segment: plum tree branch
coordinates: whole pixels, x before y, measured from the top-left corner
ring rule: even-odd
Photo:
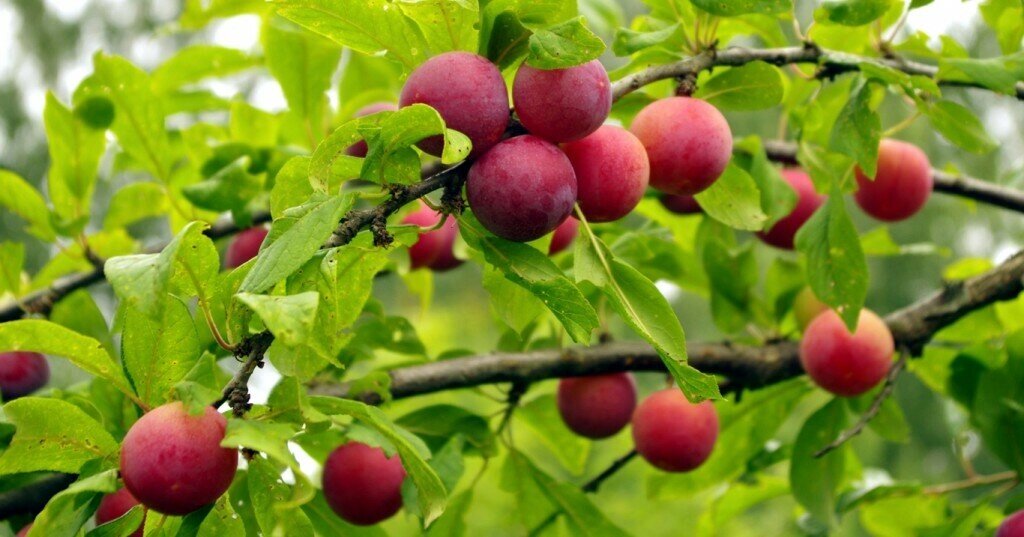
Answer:
[[[904,59],[872,58],[823,49],[813,45],[765,49],[729,48],[718,51],[707,51],[674,63],[654,66],[616,81],[613,85],[613,96],[616,100],[646,85],[662,80],[685,77],[721,66],[739,66],[756,61],[761,61],[778,66],[793,64],[817,64],[819,68],[818,76],[827,77],[860,70],[862,64],[871,63],[900,71],[907,74],[924,76],[934,79],[941,85],[989,89],[977,82],[941,79],[937,67]],[[1015,97],[1024,101],[1024,83],[1017,83]]]

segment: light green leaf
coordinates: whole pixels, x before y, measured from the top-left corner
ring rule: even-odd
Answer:
[[[183,48],[161,64],[152,74],[153,88],[159,93],[166,93],[211,77],[220,77],[238,72],[257,65],[259,60],[241,50],[209,45],[198,44]]]
[[[154,320],[128,307],[125,311],[122,338],[122,361],[140,398],[151,407],[158,406],[170,400],[174,386],[186,376],[199,359],[201,352],[198,334],[188,307],[178,299],[169,299],[160,319]]]
[[[986,23],[995,33],[1003,53],[1010,54],[1019,51],[1024,37],[1024,26],[1019,22],[1024,19],[1024,4],[1018,0],[990,0],[980,5],[980,11]]]
[[[138,182],[129,184],[116,192],[112,198],[104,220],[104,229],[111,230],[130,225],[135,223],[142,219],[164,215],[169,211],[170,205],[165,189],[157,183],[147,182]]]
[[[931,121],[932,125],[949,141],[966,150],[977,153],[989,153],[997,147],[997,143],[988,135],[983,124],[971,110],[963,106],[948,100],[942,100],[926,105],[925,112]]]
[[[445,135],[445,146],[441,160],[445,164],[453,164],[465,159],[471,150],[471,143],[467,137],[445,128],[445,124],[439,113],[431,107],[421,104],[415,104],[389,114],[382,114],[379,126],[367,126],[360,128],[360,133],[374,133],[367,140],[369,149],[360,174],[363,179],[381,184],[395,183],[404,184],[411,184],[421,179],[421,167],[419,158],[412,148],[419,141],[435,135]]]
[[[762,210],[762,195],[752,176],[734,163],[730,163],[722,175],[706,190],[695,196],[704,212],[713,218],[733,228],[754,231],[763,229],[768,217]]]
[[[482,4],[483,9],[480,45],[480,53],[491,60],[503,70],[513,65],[527,53],[527,46],[533,30],[541,29],[578,16],[577,4],[576,0],[491,0]]]
[[[247,485],[250,503],[256,520],[263,535],[313,535],[310,521],[303,510],[294,502],[297,492],[281,480],[283,465],[275,463],[276,458],[266,459],[257,456],[249,464],[247,475]],[[252,435],[257,430],[245,430],[246,437],[261,443],[259,438]],[[314,493],[316,489],[311,489],[309,493]],[[302,475],[296,471],[296,475]]]
[[[220,497],[203,520],[196,535],[198,537],[245,537],[246,533],[245,525],[234,510],[227,495]]]
[[[381,410],[353,400],[315,396],[310,398],[314,406],[326,414],[333,416],[344,415],[351,416],[372,427],[393,443],[401,458],[403,465],[417,487],[419,504],[424,520],[424,525],[428,526],[444,512],[447,499],[447,493],[443,484],[435,471],[426,460],[430,452],[421,444],[419,448],[411,441],[408,433],[404,433],[393,424]]]
[[[130,537],[135,531],[143,526],[145,514],[144,506],[136,505],[127,512],[118,518],[98,526],[86,533],[86,537]]]
[[[200,208],[217,212],[228,211],[238,214],[244,212],[247,205],[263,191],[264,176],[253,174],[249,172],[251,161],[249,157],[243,156],[222,168],[210,177],[202,181],[188,185],[182,188],[182,193],[191,203]]]
[[[309,180],[310,157],[302,156],[297,156],[288,160],[275,177],[270,196],[271,215],[276,219],[281,217],[287,209],[299,206],[313,194],[313,188]]]
[[[64,357],[85,371],[107,380],[124,393],[134,397],[134,393],[122,371],[98,341],[51,322],[42,320],[28,319],[8,322],[0,324],[0,347],[8,351],[32,351],[54,356]]]
[[[261,319],[278,341],[288,346],[297,346],[305,343],[310,335],[316,315],[319,299],[319,294],[315,292],[306,292],[297,294],[284,296],[261,295],[248,293],[239,293],[235,297],[251,308]]]
[[[798,231],[795,242],[797,250],[807,256],[807,267],[809,284],[815,295],[838,312],[851,331],[855,328],[867,294],[868,274],[866,261],[856,230],[846,210],[842,195],[838,190],[833,190],[829,198]]]
[[[229,126],[230,137],[235,141],[255,147],[272,147],[277,144],[281,121],[279,115],[259,109],[241,100],[233,100],[231,104]]]
[[[848,26],[861,26],[872,22],[881,17],[892,6],[892,0],[825,0],[815,14],[815,20],[828,21]]]
[[[82,527],[96,511],[104,493],[114,493],[120,486],[116,468],[80,479],[50,499],[41,513],[34,519],[32,528],[29,533],[29,537],[76,537]]]
[[[25,254],[25,244],[20,242],[5,241],[0,243],[0,297],[9,292],[15,296],[22,294],[23,281],[22,278],[22,271],[24,266]]]
[[[588,29],[582,16],[541,30],[536,30],[529,38],[526,64],[541,69],[559,69],[577,66],[598,58],[606,48],[601,39]]]
[[[449,51],[461,50],[475,52],[479,37],[478,23],[480,14],[477,0],[401,0],[398,4],[403,13],[419,27],[431,51],[434,55]]]
[[[591,441],[574,433],[566,426],[559,413],[554,395],[547,394],[535,398],[517,409],[515,416],[521,419],[534,430],[541,441],[556,457],[572,475],[581,475],[585,470],[590,451]]]
[[[1024,78],[1024,51],[1010,56],[981,59],[944,57],[939,60],[939,67],[938,78],[944,80],[956,80],[973,82],[994,91],[1015,96],[1017,88],[1017,82]]]
[[[618,56],[628,56],[641,50],[662,44],[674,37],[680,29],[680,25],[677,23],[658,30],[643,32],[636,31],[626,28],[620,28],[616,29],[612,46],[613,52]]]
[[[105,132],[88,126],[50,92],[47,92],[44,120],[50,157],[50,167],[47,184],[54,211],[66,226],[73,230],[81,230],[87,221],[99,164],[105,149]]]
[[[847,414],[842,399],[834,399],[816,412],[805,422],[798,435],[794,445],[790,470],[790,484],[793,496],[811,515],[824,524],[833,525],[835,521],[835,495],[843,476],[845,461],[845,448],[841,447],[819,458],[814,458],[814,453],[833,441],[841,432],[847,421]]]
[[[729,17],[751,13],[766,14],[777,14],[792,10],[792,0],[692,0],[695,6],[714,15]]]
[[[374,114],[370,116],[355,118],[344,123],[316,146],[308,166],[308,176],[310,184],[315,191],[326,193],[332,192],[342,181],[359,178],[364,163],[364,159],[347,155],[345,151],[349,146],[364,138],[362,132],[367,132],[370,127],[376,127],[386,114]]]
[[[118,452],[118,444],[100,424],[76,405],[62,400],[37,397],[25,397],[10,402],[3,406],[4,413],[9,421],[17,427],[10,445],[0,457],[0,475],[39,471],[77,472],[85,463],[95,459],[105,459],[105,466],[112,466],[116,464],[113,456]]]
[[[872,84],[861,78],[852,86],[849,99],[839,115],[832,129],[829,145],[830,149],[853,158],[868,177],[874,177],[877,167],[878,151],[881,135],[881,121],[877,112],[872,109]]]
[[[284,502],[277,502],[276,509],[290,509],[295,508],[311,500],[315,491],[312,484],[301,468],[288,447],[288,443],[299,431],[291,424],[274,422],[236,419],[229,421],[221,446],[232,448],[248,448],[265,454],[273,460],[291,469],[295,476],[296,482],[290,499]]]
[[[776,106],[782,101],[784,90],[782,76],[778,68],[761,61],[755,61],[739,67],[734,67],[712,77],[701,85],[695,95],[721,109],[742,111],[759,110]]]
[[[782,177],[777,166],[770,162],[759,138],[754,135],[735,142],[736,148],[746,152],[749,158],[740,155],[734,156],[734,161],[748,172],[756,184],[761,194],[761,209],[769,217],[763,228],[767,229],[782,218],[788,216],[797,203],[797,195],[793,188]]]
[[[11,171],[0,169],[0,205],[22,218],[29,224],[28,232],[41,239],[48,242],[53,241],[56,235],[50,220],[50,211],[45,201],[39,192],[18,175]]]
[[[266,55],[265,61],[268,69],[279,83],[293,113],[307,122],[311,144],[315,144],[321,137],[323,116],[326,104],[326,91],[330,88],[331,80],[340,60],[341,48],[315,34],[299,29],[279,19],[267,16],[261,30],[261,42]]]
[[[284,216],[274,222],[269,236],[254,265],[240,285],[239,292],[259,293],[265,291],[294,272],[308,261],[328,239],[344,213],[350,209],[355,200],[350,193],[325,199],[316,199],[301,207],[286,212]]]

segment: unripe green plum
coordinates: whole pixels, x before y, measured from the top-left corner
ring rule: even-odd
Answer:
[[[127,488],[122,488],[116,492],[105,495],[101,501],[95,515],[97,525],[101,525],[117,519],[124,515],[134,507],[140,503],[131,493]],[[144,532],[144,521],[135,532],[131,533],[129,537],[142,537]]]
[[[512,241],[523,242],[535,240],[554,230],[570,215],[577,197],[577,183],[570,161],[558,147],[540,138],[530,135],[524,135],[502,141],[476,161],[469,170],[466,186],[467,197],[474,214],[484,227],[499,237]]]
[[[884,321],[871,311],[862,308],[854,334],[850,333],[836,311],[828,310],[818,315],[806,328],[800,347],[800,360],[806,372],[817,385],[836,395],[850,397],[863,394],[879,384],[886,375],[891,365],[894,348],[893,336]]]
[[[646,148],[650,163],[650,185],[661,191],[670,194],[696,194],[710,187],[721,175],[730,161],[732,150],[732,135],[727,121],[715,107],[702,100],[686,97],[673,97],[656,101],[648,105],[638,113],[631,126],[631,130]]]
[[[805,287],[795,297],[792,310],[797,323],[801,330],[806,330],[807,326],[819,315],[830,308],[818,299],[809,287]]]
[[[685,215],[702,213],[703,211],[696,199],[691,195],[683,195],[661,194],[658,199],[666,209],[673,213]]]
[[[710,401],[694,404],[688,401],[683,393],[677,388],[670,388],[656,392],[640,403],[632,417],[632,433],[637,452],[653,466],[668,472],[686,472],[696,469],[706,461],[713,451],[719,431],[719,421],[714,407]]]
[[[363,117],[377,113],[388,111],[398,111],[398,105],[388,102],[376,102],[359,109],[354,116],[355,118]],[[347,155],[361,158],[365,158],[368,152],[368,146],[364,139],[348,147],[346,150]]]
[[[141,417],[129,430],[122,443],[120,471],[126,487],[145,507],[167,515],[185,515],[214,502],[230,487],[237,469],[238,457],[236,450],[219,446],[225,437],[226,419],[211,407],[207,407],[202,415],[190,416],[181,402],[172,402],[153,409]]]
[[[1024,510],[1019,510],[1002,521],[994,537],[1024,537]]]
[[[391,517],[402,507],[401,485],[407,474],[398,455],[388,458],[382,449],[357,442],[350,442],[337,448],[330,454],[323,467],[322,485],[325,499],[334,512],[348,522],[358,525],[372,525]]]
[[[765,243],[778,248],[792,250],[794,246],[795,235],[803,225],[824,202],[826,197],[817,193],[813,183],[810,178],[804,171],[797,169],[784,169],[781,173],[784,180],[788,182],[797,194],[797,202],[789,214],[775,223],[770,229],[756,234]]]
[[[40,353],[21,351],[0,353],[0,395],[7,401],[28,395],[43,387],[48,382],[50,375],[50,369],[44,356]]]
[[[549,246],[549,255],[553,255],[569,248],[572,244],[578,234],[579,221],[574,218],[567,218],[563,223],[558,226],[553,233],[551,242]]]
[[[599,128],[608,117],[612,102],[611,85],[607,72],[598,60],[594,60],[584,64],[564,69],[543,70],[532,67],[524,63],[518,70],[513,83],[513,101],[516,112],[522,124],[530,133],[555,143],[569,142],[582,139]]]
[[[240,266],[256,256],[259,252],[262,244],[268,235],[268,230],[264,227],[258,226],[244,230],[237,234],[231,242],[227,250],[225,258],[225,265],[229,270]]]
[[[601,439],[615,435],[628,424],[636,406],[636,391],[635,382],[629,373],[619,373],[584,377],[565,378],[560,381],[557,394],[557,403],[560,414],[567,427],[578,435],[593,439]]]
[[[501,140],[509,121],[509,104],[507,86],[498,68],[487,59],[473,53],[456,51],[443,53],[428,60],[414,70],[407,79],[401,92],[400,106],[404,107],[419,103],[428,105],[437,110],[446,123],[446,127],[464,133],[472,142],[472,156],[482,155]],[[440,156],[443,150],[443,139],[439,135],[419,142],[420,148],[435,156]]]
[[[411,268],[416,269],[426,267],[436,271],[446,271],[461,265],[462,261],[454,256],[454,244],[458,234],[458,227],[455,217],[449,217],[441,228],[421,233],[417,241],[409,250]],[[422,203],[419,208],[402,219],[402,223],[415,225],[425,228],[432,228],[438,224],[442,216]]]
[[[649,182],[650,168],[645,149],[638,139],[628,131],[620,127],[605,124],[581,140],[564,144],[562,148],[572,164],[577,182],[577,201],[585,217],[592,222],[607,222],[620,219],[633,210],[643,196]]]
[[[874,180],[869,179],[858,167],[856,171],[858,190],[855,195],[856,202],[866,213],[881,221],[894,222],[904,220],[917,213],[927,202],[933,187],[932,171],[928,157],[921,149],[909,143],[891,139],[883,139],[879,147],[877,168]]]

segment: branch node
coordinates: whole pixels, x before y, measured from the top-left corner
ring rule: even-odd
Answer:
[[[376,247],[387,248],[394,242],[394,238],[387,229],[387,221],[385,217],[379,215],[374,218],[370,226],[371,231],[373,234],[373,242]]]

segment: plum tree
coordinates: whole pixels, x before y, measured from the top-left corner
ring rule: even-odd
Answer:
[[[333,511],[346,521],[359,525],[371,525],[392,517],[402,506],[401,484],[407,474],[398,456],[387,457],[382,449],[357,442],[349,442],[335,449],[324,463],[322,481],[324,497]]]
[[[1024,537],[1024,510],[1019,510],[1002,521],[994,537]]]
[[[778,248],[792,250],[794,246],[794,237],[802,226],[825,201],[825,196],[818,194],[809,176],[803,170],[790,168],[782,170],[781,174],[783,178],[795,191],[797,195],[797,202],[789,214],[775,223],[770,229],[757,233],[758,237],[765,243]]]
[[[567,218],[554,230],[549,248],[549,255],[553,255],[569,248],[578,234],[579,221],[574,218]]]
[[[411,269],[417,269],[426,267],[436,271],[443,271],[452,269],[460,265],[462,261],[454,256],[454,244],[458,234],[458,228],[455,218],[448,218],[442,227],[421,233],[417,241],[409,250]],[[432,228],[438,224],[442,216],[422,203],[415,211],[407,215],[402,219],[402,223],[415,225],[425,228]]]
[[[632,418],[632,433],[637,452],[654,467],[671,472],[685,472],[695,469],[705,462],[713,451],[719,430],[719,421],[714,407],[710,401],[695,404],[688,401],[683,393],[677,388],[668,388],[654,393],[639,404]]]
[[[524,63],[517,71],[513,84],[513,101],[516,112],[522,124],[530,133],[555,143],[569,142],[581,139],[597,130],[608,117],[612,102],[611,84],[606,70],[597,59],[584,64],[564,69],[543,70],[532,67]]]
[[[507,87],[498,68],[485,58],[468,52],[448,52],[431,58],[415,69],[408,77],[401,91],[400,106],[404,107],[418,103],[426,104],[436,109],[444,120],[447,127],[461,132],[470,138],[473,146],[471,155],[480,156],[500,141],[509,122],[509,104]],[[428,153],[439,157],[443,149],[443,140],[439,135],[422,141],[419,146]]]
[[[257,255],[263,242],[269,233],[267,229],[261,226],[257,226],[244,230],[236,235],[229,245],[225,257],[225,265],[227,269],[232,269],[242,265]]]
[[[890,367],[894,348],[893,336],[884,321],[871,311],[862,308],[855,331],[851,334],[838,314],[830,309],[820,314],[806,328],[800,347],[800,360],[806,372],[817,385],[836,395],[851,397],[865,393],[878,384],[886,375]]]
[[[202,415],[192,416],[180,401],[165,404],[146,413],[130,428],[123,441],[120,462],[120,472],[127,489],[147,508],[167,515],[185,515],[214,502],[229,488],[237,470],[238,456],[236,450],[219,446],[225,435],[226,419],[211,407],[207,407]]]
[[[0,353],[0,393],[4,400],[10,400],[30,394],[41,388],[48,382],[50,374],[49,366],[44,356],[34,352],[15,351],[11,352]]]
[[[618,126],[605,125],[580,140],[564,144],[562,148],[572,164],[577,183],[577,201],[585,217],[593,222],[607,222],[620,219],[634,209],[643,196],[649,182],[650,168],[645,148],[636,137],[628,131]]]
[[[398,110],[398,106],[394,103],[388,102],[376,102],[359,109],[353,117],[363,117],[381,112]],[[346,154],[350,156],[365,158],[368,152],[368,145],[364,140],[360,140],[346,149]]]
[[[658,199],[664,207],[671,212],[684,215],[701,213],[702,209],[696,200],[692,195],[683,195],[661,194]]]
[[[627,373],[611,374],[586,377],[564,378],[559,383],[557,397],[558,409],[563,420],[569,429],[582,436],[594,439],[606,438],[614,435],[624,428],[629,422],[636,406],[636,387],[632,376]]]
[[[807,326],[820,314],[829,309],[827,305],[820,301],[814,294],[810,287],[804,287],[795,297],[793,305],[793,312],[798,325],[802,330],[806,330]]]
[[[97,525],[101,525],[119,518],[125,514],[135,506],[141,504],[127,488],[122,488],[114,493],[105,495],[101,501],[95,515]],[[144,524],[143,524],[128,537],[142,537],[144,530]]]
[[[702,100],[686,97],[673,97],[656,101],[648,105],[637,114],[631,126],[631,130],[646,148],[650,163],[650,185],[661,191],[670,194],[697,194],[712,185],[724,171],[731,157],[732,147],[732,135],[727,121],[715,107]]]
[[[577,183],[570,160],[558,147],[536,136],[524,135],[504,140],[485,154],[470,167],[466,187],[467,198],[474,214],[485,228],[498,236],[509,240],[523,242],[537,239],[557,228],[572,211],[577,197]]]
[[[879,146],[877,168],[874,180],[867,177],[858,167],[856,171],[858,189],[855,195],[856,202],[866,213],[879,220],[891,222],[904,220],[915,214],[925,205],[932,191],[933,182],[930,162],[926,154],[915,145],[898,140],[884,139]]]

